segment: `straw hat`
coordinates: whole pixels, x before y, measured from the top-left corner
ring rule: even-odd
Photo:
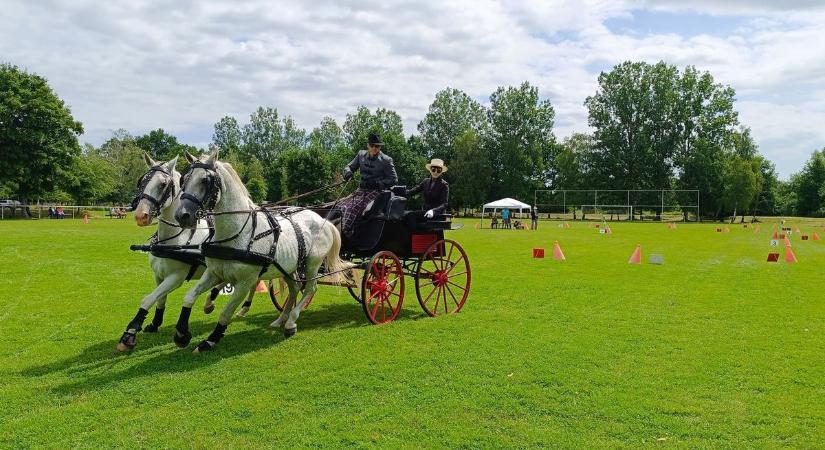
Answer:
[[[432,159],[430,163],[426,164],[426,168],[429,172],[431,169],[431,167],[439,167],[442,169],[442,173],[446,173],[448,169],[447,168],[444,164],[443,160],[435,158],[433,159]]]

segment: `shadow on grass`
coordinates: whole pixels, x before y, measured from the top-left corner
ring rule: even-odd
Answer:
[[[192,351],[214,328],[215,320],[203,320],[189,323],[193,338],[188,348],[181,349],[172,344],[173,324],[162,326],[158,333],[139,333],[137,347],[129,353],[119,353],[115,351],[116,337],[89,346],[79,354],[69,358],[41,365],[29,367],[21,371],[21,376],[38,377],[56,373],[67,375],[73,382],[56,386],[53,391],[60,394],[72,394],[99,389],[107,385],[162,373],[181,373],[208,366],[226,358],[236,357],[282,343],[285,339],[281,329],[275,330],[268,326],[278,316],[276,311],[252,314],[232,321],[224,338],[214,351],[201,355],[192,355]],[[312,306],[302,314],[298,322],[298,334],[315,329],[344,329],[369,325],[359,304],[353,302]],[[253,325],[252,329],[232,333],[232,324],[241,322]],[[416,319],[422,315],[403,309],[397,320]]]

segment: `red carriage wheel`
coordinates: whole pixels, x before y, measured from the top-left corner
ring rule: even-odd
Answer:
[[[268,289],[270,298],[273,305],[279,312],[283,312],[283,304],[279,298],[283,295],[288,295],[288,290],[286,285],[282,279],[274,279],[269,281],[269,285]],[[309,298],[303,309],[306,310],[312,302],[314,295]]]
[[[394,320],[400,312],[402,307],[404,294],[404,274],[402,265],[398,258],[391,251],[381,251],[374,255],[364,273],[361,285],[361,303],[368,320],[374,324],[388,323]]]
[[[471,274],[470,263],[464,250],[459,244],[451,240],[440,240],[433,243],[420,258],[416,271],[415,284],[417,298],[423,310],[430,316],[455,313],[461,310],[469,294],[471,283]]]
[[[362,303],[362,301],[359,290],[359,285],[356,280],[363,277],[362,273],[363,271],[359,269],[352,269],[346,276],[347,289],[352,298],[358,303]]]

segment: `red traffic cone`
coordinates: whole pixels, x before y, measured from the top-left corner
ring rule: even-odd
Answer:
[[[792,250],[790,245],[786,245],[785,250],[785,261],[788,263],[796,263],[798,262]]]
[[[267,290],[267,288],[264,282],[263,281],[259,281],[258,285],[256,287],[255,291],[256,293],[261,292],[266,292]]]
[[[815,241],[819,241],[820,239],[820,238],[816,232],[814,231],[811,237],[812,240]]]
[[[629,264],[641,264],[641,246],[639,243],[631,256],[628,261]]]
[[[776,231],[774,231],[773,235],[773,239],[779,239],[779,233]]]
[[[88,214],[84,214],[82,221],[83,221],[83,224],[87,224],[89,223]]]
[[[566,259],[564,254],[560,247],[558,240],[554,242],[553,254],[553,258],[556,260],[561,261],[565,261]]]
[[[788,237],[786,235],[783,240],[783,244],[787,247],[790,247],[791,245],[791,243]]]

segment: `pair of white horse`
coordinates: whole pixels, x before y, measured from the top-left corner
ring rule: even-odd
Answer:
[[[299,314],[317,289],[315,277],[323,263],[329,273],[337,273],[335,281],[342,280],[339,272],[349,267],[340,257],[341,238],[337,227],[312,211],[304,210],[291,215],[291,223],[283,217],[275,217],[280,233],[270,232],[271,226],[267,214],[255,205],[237,174],[229,163],[218,161],[218,151],[198,159],[187,153],[186,157],[193,166],[184,179],[175,169],[177,158],[164,163],[157,163],[147,156],[146,162],[150,169],[141,183],[142,191],[136,198],[135,221],[140,226],[147,226],[158,216],[158,240],[168,245],[202,244],[208,237],[207,224],[199,218],[215,213],[213,242],[220,242],[222,247],[244,250],[248,248],[257,254],[268,254],[275,243],[273,264],[265,267],[241,261],[206,257],[206,269],[200,274],[197,284],[186,293],[174,336],[175,344],[186,347],[193,338],[188,328],[191,309],[199,294],[229,283],[236,287],[219,317],[214,331],[196,347],[195,352],[211,350],[221,339],[235,311],[244,299],[252,295],[259,280],[283,278],[289,290],[288,298],[280,315],[270,326],[283,328],[286,337],[296,334]],[[162,321],[167,294],[183,285],[192,265],[172,259],[150,256],[150,263],[158,286],[144,298],[136,316],[129,324],[117,347],[122,352],[136,345],[136,333],[140,330],[151,306],[157,302],[155,318],[145,331],[156,331]],[[303,289],[291,275],[297,272],[300,264],[305,266],[306,282]],[[301,254],[299,241],[307,242],[304,261],[300,261]],[[214,307],[210,298],[204,308],[208,312]]]

